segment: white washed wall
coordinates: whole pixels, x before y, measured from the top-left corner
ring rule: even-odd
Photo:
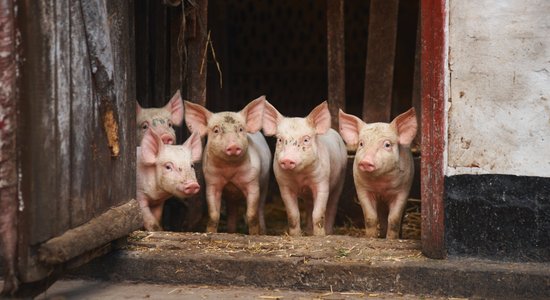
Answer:
[[[447,175],[487,173],[550,177],[550,0],[449,0],[449,95],[448,110]]]

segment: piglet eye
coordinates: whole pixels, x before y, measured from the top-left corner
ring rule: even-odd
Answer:
[[[220,131],[219,126],[218,128],[217,126],[213,128],[213,132],[216,134],[218,134]]]
[[[168,124],[168,125],[171,129],[173,126],[172,122],[169,121]]]
[[[283,139],[279,137],[277,140],[277,143],[282,143],[283,141]]]
[[[170,163],[166,163],[168,164],[165,164],[165,167],[166,171],[172,171],[173,169],[172,165]]]
[[[303,139],[303,143],[305,144],[309,144],[310,140],[310,137],[309,136],[305,136]]]
[[[363,147],[364,146],[364,142],[362,141],[359,142],[359,147]]]
[[[384,141],[384,145],[383,143],[384,148],[388,150],[391,149],[392,144],[391,143],[390,141]]]
[[[141,127],[143,130],[147,130],[149,128],[149,124],[147,122],[143,122],[141,125]]]
[[[243,132],[244,130],[243,126],[242,128],[241,126],[239,129],[239,132]]]
[[[195,168],[194,164],[192,164],[189,166],[193,169],[195,169]]]

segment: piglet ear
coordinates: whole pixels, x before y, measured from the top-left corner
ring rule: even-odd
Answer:
[[[207,127],[208,119],[211,117],[212,113],[202,106],[197,104],[192,103],[188,101],[184,101],[185,112],[185,116],[186,124],[190,132],[198,131],[201,136],[204,136],[207,132]]]
[[[136,103],[136,116],[139,116],[143,109],[137,100],[135,101]]]
[[[357,145],[359,138],[359,134],[363,121],[353,115],[344,113],[340,108],[339,113],[339,130],[340,134],[347,145],[352,146]]]
[[[264,109],[262,126],[264,135],[268,136],[272,136],[276,134],[277,134],[277,126],[280,121],[284,118],[267,100],[264,100],[265,105]]]
[[[396,129],[399,136],[399,144],[407,146],[411,144],[416,135],[418,126],[416,116],[415,110],[416,109],[412,108],[407,111],[401,114],[394,119],[390,124]]]
[[[262,121],[264,112],[265,102],[265,96],[260,96],[260,97],[250,102],[240,113],[245,117],[246,121],[246,128],[247,132],[251,133],[255,133],[262,128]]]
[[[164,109],[168,110],[171,114],[171,122],[176,126],[180,126],[183,120],[184,112],[184,108],[182,99],[179,90],[177,90],[170,100],[164,107]]]
[[[143,163],[148,164],[153,164],[155,163],[160,152],[163,146],[163,143],[159,136],[152,129],[146,130],[146,132],[142,140],[141,145],[141,151]]]
[[[196,162],[201,160],[202,152],[202,144],[200,134],[196,131],[191,134],[191,135],[185,142],[182,146],[189,148],[191,151],[192,162]]]
[[[331,116],[329,111],[327,102],[325,101],[314,108],[306,118],[315,128],[317,134],[324,134],[330,129],[331,125]]]

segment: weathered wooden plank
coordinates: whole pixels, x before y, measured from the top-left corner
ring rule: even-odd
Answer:
[[[94,194],[93,211],[97,213],[112,205],[113,198],[113,191],[119,183],[112,179],[113,165],[120,155],[119,130],[120,121],[115,88],[113,48],[111,34],[111,25],[105,1],[99,0],[81,0],[87,48],[90,56],[91,69],[94,86],[95,115],[94,124],[94,138],[96,161],[101,163],[96,163],[94,167]]]
[[[136,20],[134,29],[135,31],[135,43],[140,46],[135,48],[136,80],[137,83],[136,88],[136,98],[142,106],[147,107],[152,106],[151,81],[152,83],[151,76],[149,58],[151,45],[149,41],[150,37],[149,25],[150,21],[149,9],[150,5],[155,4],[151,1],[135,1],[135,8]]]
[[[445,0],[421,0],[421,74],[423,80],[421,84],[422,106],[422,160],[421,171],[422,181],[421,186],[422,202],[421,206],[422,222],[422,253],[431,258],[444,258],[446,254],[444,242],[444,204],[443,200],[444,184],[444,172],[445,116],[445,57],[447,49],[445,47],[445,27],[447,23],[445,7]]]
[[[71,195],[69,202],[71,217],[71,228],[83,224],[93,216],[93,211],[88,207],[92,201],[94,193],[93,189],[94,183],[94,140],[94,124],[95,114],[93,96],[93,86],[90,68],[85,66],[91,66],[85,41],[85,33],[81,6],[79,1],[70,1],[71,36],[70,40],[71,50],[71,97],[72,101],[71,110],[72,125],[71,140],[71,179],[70,183]]]
[[[170,51],[168,60],[170,72],[169,76],[170,80],[170,84],[169,89],[170,93],[182,88],[182,60],[184,48],[183,35],[181,35],[183,14],[181,7],[169,10],[169,28],[170,34],[169,39]]]
[[[411,108],[412,104],[412,97],[415,57],[415,48],[417,28],[417,17],[419,5],[418,1],[400,1],[399,3],[396,40],[394,65],[394,69],[391,108],[391,115],[390,119],[395,117]],[[419,109],[416,113],[420,113]]]
[[[204,65],[201,71],[201,64],[203,64],[204,53],[207,46],[207,32],[208,10],[208,0],[196,0],[194,5],[186,6],[185,9],[186,13],[189,12],[185,22],[186,22],[185,40],[187,48],[187,55],[183,63],[184,69],[183,73],[185,78],[182,93],[183,97],[191,101],[202,105],[206,105],[206,79],[207,69]]]
[[[112,208],[83,225],[69,230],[62,235],[54,238],[41,245],[38,251],[38,257],[40,261],[49,264],[57,264],[66,262],[85,252],[89,251],[97,247],[124,236],[130,232],[139,229],[143,223],[141,212],[138,202],[132,198],[132,200],[117,207]]]
[[[365,80],[363,110],[363,120],[367,122],[388,122],[390,121],[395,51],[396,44],[397,20],[399,4],[399,0],[371,0],[370,7],[370,13]]]
[[[56,173],[58,188],[57,202],[55,200],[56,210],[55,232],[54,236],[70,228],[70,187],[71,173],[70,146],[71,124],[71,100],[70,81],[71,71],[70,18],[66,18],[70,13],[70,2],[73,0],[57,0],[55,6],[55,50],[56,54],[54,71],[55,81],[54,85],[56,106],[55,124],[57,133],[57,150],[58,164]],[[43,199],[46,203],[51,204],[52,199]],[[41,224],[36,224],[36,226],[41,226]]]
[[[60,200],[53,202],[60,193],[59,168],[60,164],[59,149],[59,131],[57,126],[58,90],[55,66],[58,62],[59,53],[65,49],[55,41],[62,32],[57,32],[55,2],[45,3],[37,2],[28,4],[28,9],[36,13],[36,21],[28,25],[28,40],[24,40],[24,48],[33,51],[26,56],[27,63],[34,66],[34,70],[24,69],[22,73],[25,81],[22,96],[23,105],[30,105],[29,111],[22,116],[22,121],[26,124],[33,124],[32,128],[27,126],[25,134],[27,140],[35,142],[35,147],[22,150],[24,174],[29,177],[29,187],[26,191],[25,204],[29,208],[28,236],[30,244],[35,244],[46,240],[56,234],[61,232],[59,225],[51,219],[57,219]]]
[[[167,7],[160,1],[153,1],[150,6],[151,20],[149,30],[150,30],[151,34],[149,42],[152,46],[150,59],[152,59],[151,71],[153,80],[152,85],[152,101],[158,101],[158,105],[164,105],[170,98],[169,88],[170,82],[170,56],[169,40],[170,34],[168,24],[168,16]]]
[[[17,103],[17,67],[16,56],[17,52],[16,45],[16,20],[13,0],[0,0],[0,54],[0,101],[0,253],[2,257],[4,285],[0,295],[12,295],[18,288],[18,283],[16,266],[17,242],[17,211],[18,203],[17,180],[17,154],[16,150],[17,140],[17,115],[16,111]]]
[[[334,129],[338,129],[338,110],[341,109],[345,110],[345,50],[344,7],[344,0],[327,0],[327,44],[328,66],[328,97],[329,109],[331,114],[332,126]]]
[[[110,18],[109,28],[111,33],[111,41],[113,52],[114,74],[113,73],[116,112],[119,111],[119,119],[120,155],[115,159],[109,159],[111,166],[109,173],[111,177],[110,192],[109,191],[110,199],[105,204],[104,210],[108,207],[119,204],[135,197],[135,153],[136,137],[135,130],[136,126],[135,101],[135,58],[133,54],[135,47],[133,40],[132,32],[129,27],[133,12],[132,2],[124,1],[106,1],[107,5],[107,11]]]

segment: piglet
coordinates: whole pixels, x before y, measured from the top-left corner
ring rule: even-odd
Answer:
[[[270,104],[266,100],[263,125],[263,131],[266,136],[277,136],[277,141],[273,165],[274,171],[286,209],[289,223],[289,234],[294,236],[301,235],[300,220],[300,214],[298,204],[298,198],[305,200],[307,217],[306,222],[308,230],[312,230],[314,235],[320,235],[331,234],[337,210],[338,201],[343,187],[346,166],[347,152],[343,141],[336,131],[330,128],[331,124],[331,118],[326,101],[314,108],[306,118],[288,118],[283,116]]]
[[[141,146],[137,148],[136,185],[137,189],[136,196],[142,211],[145,229],[149,231],[158,231],[163,229],[160,224],[164,203],[169,197],[174,196],[180,198],[187,198],[198,193],[200,188],[196,178],[195,171],[193,163],[200,160],[202,149],[200,137],[198,133],[193,133],[183,145],[170,145],[164,144],[160,137],[153,129],[149,129],[145,134],[141,142]]]
[[[142,108],[137,102],[136,105],[137,141],[140,143],[145,133],[149,128],[153,128],[165,144],[174,144],[176,141],[176,135],[173,126],[180,126],[183,120],[183,102],[179,90],[177,90],[171,99],[164,107],[158,108]]]
[[[203,159],[203,168],[206,185],[206,193],[209,215],[207,232],[217,232],[220,216],[221,202],[222,198],[226,200],[228,232],[236,232],[238,200],[245,198],[247,207],[246,214],[249,234],[259,234],[265,232],[265,225],[263,209],[267,192],[269,176],[269,165],[271,158],[271,153],[263,135],[259,132],[261,128],[265,97],[261,96],[247,105],[241,112],[225,112],[213,113],[202,106],[185,101],[185,120],[190,131],[198,131],[203,136],[207,135],[207,142]]]
[[[398,116],[390,123],[375,123],[367,124],[355,116],[339,111],[340,133],[347,144],[357,148],[353,168],[354,180],[359,201],[363,211],[367,237],[379,237],[379,229],[382,235],[387,232],[386,237],[394,239],[399,238],[402,217],[406,205],[414,174],[414,166],[410,146],[416,134],[417,128],[417,122],[414,107]]]

